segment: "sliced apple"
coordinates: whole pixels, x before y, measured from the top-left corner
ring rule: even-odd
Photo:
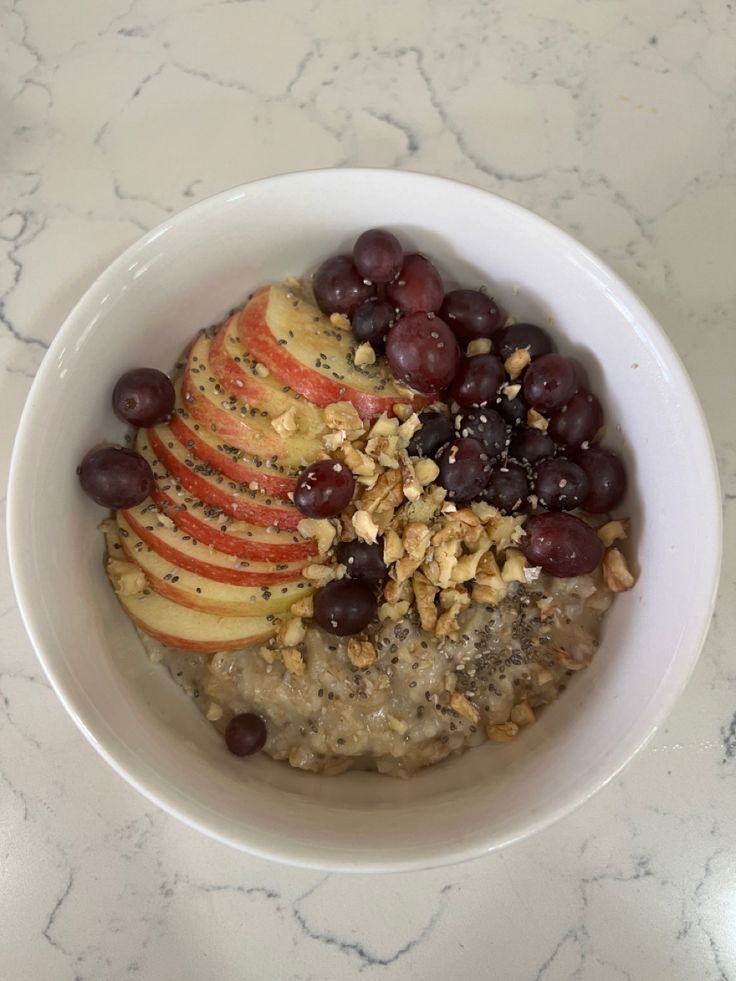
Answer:
[[[253,587],[220,582],[196,574],[172,564],[143,542],[126,523],[122,514],[118,513],[119,540],[124,554],[143,571],[149,584],[154,591],[180,605],[213,614],[229,617],[272,615],[288,609],[298,599],[314,593],[314,585],[305,579],[277,585]]]
[[[278,286],[271,286],[256,294],[245,307],[239,316],[239,339],[244,349],[293,389],[315,404],[321,406],[340,401],[351,401],[362,418],[372,418],[385,411],[391,413],[394,404],[410,402],[417,407],[429,404],[433,399],[421,395],[407,396],[406,390],[400,390],[392,380],[385,359],[379,359],[375,364],[358,367],[354,364],[355,340],[351,331],[336,328],[313,305]]]
[[[258,586],[284,583],[299,579],[305,564],[304,560],[287,563],[262,562],[239,558],[219,551],[195,539],[169,522],[165,525],[160,522],[166,520],[149,508],[152,500],[148,499],[135,508],[118,513],[118,525],[135,535],[168,562],[201,576],[233,585]]]

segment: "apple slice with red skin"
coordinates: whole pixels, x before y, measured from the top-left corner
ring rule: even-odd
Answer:
[[[409,402],[418,408],[431,403],[432,397],[417,394],[407,395],[407,390],[398,388],[392,379],[385,360],[379,359],[375,364],[356,367],[353,361],[357,343],[351,331],[333,326],[314,305],[280,287],[272,285],[257,293],[242,310],[239,319],[239,338],[243,348],[295,391],[319,406],[341,401],[351,401],[362,418],[372,418],[384,412],[392,413],[394,404]]]

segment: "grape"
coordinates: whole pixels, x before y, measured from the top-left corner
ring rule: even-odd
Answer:
[[[581,389],[565,405],[554,411],[550,418],[548,432],[552,439],[557,443],[573,449],[579,448],[583,443],[592,441],[603,422],[603,415],[600,403],[594,395]]]
[[[439,318],[421,312],[411,314],[400,319],[389,332],[386,344],[386,352],[391,369],[396,378],[421,393],[435,393],[448,385],[456,373],[460,355],[455,338],[448,326]]]
[[[463,437],[471,437],[480,441],[489,459],[494,459],[501,454],[506,444],[507,436],[507,426],[499,413],[492,409],[483,408],[472,409],[458,418],[457,423],[458,433]]]
[[[480,441],[470,438],[457,438],[443,450],[438,461],[440,471],[436,482],[447,490],[447,499],[459,503],[465,503],[478,497],[485,486],[490,468],[488,457]]]
[[[521,394],[519,394],[513,398],[509,399],[505,395],[496,403],[496,407],[500,414],[510,423],[515,426],[525,423],[527,418],[528,407]]]
[[[392,233],[379,229],[371,229],[361,234],[355,244],[353,251],[353,261],[358,271],[363,278],[379,284],[388,283],[396,277],[401,269],[404,256],[402,246],[398,240]]]
[[[548,459],[539,464],[535,484],[535,492],[544,507],[552,511],[569,511],[579,507],[589,492],[589,480],[584,470],[576,463],[563,459]]]
[[[167,420],[170,416],[175,404],[175,393],[173,385],[167,375],[157,369],[147,368],[129,370],[119,378],[113,389],[112,400],[113,410],[120,419],[137,427],[151,427]]]
[[[232,718],[225,729],[225,739],[227,747],[232,754],[241,757],[254,754],[262,749],[267,739],[267,730],[265,722],[260,716],[254,713],[239,713]]]
[[[395,313],[393,308],[388,302],[372,300],[359,305],[352,318],[352,326],[353,332],[358,341],[370,343],[377,350],[382,350],[387,335],[395,320]]]
[[[625,493],[627,481],[625,470],[618,456],[611,451],[600,447],[592,447],[576,454],[574,459],[582,468],[588,477],[590,490],[582,504],[583,511],[598,514],[608,512],[618,505]]]
[[[567,403],[576,391],[576,378],[574,366],[569,360],[559,355],[551,353],[543,355],[529,365],[524,375],[523,388],[524,397],[528,404],[541,412],[550,411]]]
[[[356,540],[349,542],[341,542],[337,548],[337,558],[338,562],[345,565],[348,577],[355,579],[378,583],[382,582],[387,578],[388,570],[383,558],[383,545],[380,541],[372,544]]]
[[[82,488],[87,495],[98,504],[106,508],[117,509],[128,509],[140,503],[149,496],[154,487],[154,477],[150,466],[147,461],[132,449],[119,446],[106,446],[91,451],[86,454],[77,470]]]
[[[313,289],[316,302],[323,313],[328,316],[334,313],[349,315],[361,304],[375,296],[376,292],[375,286],[365,283],[362,277],[353,264],[351,257],[347,255],[339,255],[328,259],[320,265],[313,278]]]
[[[439,450],[454,437],[454,429],[451,419],[447,416],[435,411],[424,411],[419,416],[422,426],[413,436],[408,446],[409,456],[434,458]]]
[[[499,389],[505,379],[505,373],[503,365],[499,358],[491,354],[480,354],[463,360],[458,369],[451,388],[451,394],[455,401],[463,408],[477,407],[495,404]]]
[[[338,516],[351,500],[355,485],[354,477],[345,464],[331,460],[321,460],[304,468],[298,476],[294,493],[294,504],[306,517],[322,519]]]
[[[561,579],[591,573],[598,565],[603,555],[603,546],[594,529],[575,516],[561,512],[530,516],[524,526],[525,534],[521,547],[529,562],[535,566],[541,566],[544,572]]]
[[[527,323],[517,323],[503,328],[494,336],[494,348],[501,359],[505,361],[514,351],[523,348],[527,348],[532,359],[555,351],[555,345],[547,333],[541,328],[535,325]]]
[[[494,468],[490,475],[483,493],[483,500],[499,509],[502,513],[509,514],[522,510],[526,503],[530,490],[528,478],[525,469],[515,462],[508,462],[506,466]]]
[[[317,594],[314,603],[314,619],[322,629],[339,637],[359,633],[377,614],[377,602],[372,588],[366,583],[358,579],[345,579],[332,581]]]
[[[386,297],[402,314],[411,314],[421,312],[427,313],[437,312],[442,304],[443,296],[443,287],[440,274],[431,262],[420,254],[411,254],[406,257],[397,279],[387,285],[385,292]]]
[[[477,338],[489,338],[500,325],[502,315],[494,300],[481,290],[459,289],[445,295],[439,314],[450,326],[462,346]]]
[[[515,459],[530,464],[534,464],[544,459],[555,456],[556,448],[554,441],[546,433],[536,429],[523,427],[512,437],[509,448],[509,455]]]

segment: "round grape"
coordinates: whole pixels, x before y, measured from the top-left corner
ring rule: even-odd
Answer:
[[[516,396],[510,399],[504,395],[496,404],[496,408],[506,421],[514,426],[518,426],[526,422],[528,410],[528,407],[521,394],[517,394]]]
[[[480,290],[459,289],[449,292],[444,298],[439,314],[453,331],[461,345],[467,345],[470,341],[480,338],[489,338],[500,326],[503,316],[493,298]]]
[[[555,442],[571,449],[577,449],[584,443],[590,443],[602,425],[603,415],[600,403],[594,395],[581,389],[564,405],[552,413],[549,422],[548,433]]]
[[[541,412],[548,412],[561,406],[570,400],[576,390],[576,378],[574,366],[569,360],[559,355],[551,353],[541,356],[531,363],[524,373],[523,392],[526,402]]]
[[[408,447],[409,456],[434,458],[440,449],[448,443],[454,436],[454,429],[452,421],[447,415],[434,411],[427,411],[420,413],[419,418],[422,425],[412,437]]]
[[[589,491],[582,505],[583,510],[597,514],[609,512],[619,504],[624,495],[627,483],[626,472],[618,456],[612,451],[599,447],[592,447],[575,454],[574,459],[586,473],[589,481]]]
[[[371,300],[359,306],[352,317],[352,329],[355,336],[360,343],[369,342],[377,352],[383,350],[386,337],[395,320],[395,313],[393,307],[388,303],[384,301]]]
[[[341,542],[337,548],[337,560],[346,567],[348,577],[369,582],[380,583],[387,579],[388,569],[383,558],[383,545],[382,541],[371,544],[357,540],[347,542]]]
[[[440,274],[431,262],[420,254],[409,254],[405,259],[397,278],[386,286],[385,296],[402,314],[427,313],[437,312],[442,304],[443,296],[443,287]]]
[[[294,493],[294,504],[306,517],[321,519],[335,517],[350,503],[355,487],[355,480],[349,469],[342,463],[332,460],[321,460],[304,468],[298,476]]]
[[[523,427],[516,432],[511,440],[509,448],[509,455],[515,459],[524,463],[535,464],[544,459],[554,457],[556,450],[556,446],[553,440],[546,433],[539,430],[527,427]]]
[[[168,419],[173,411],[175,400],[174,386],[168,376],[159,370],[150,368],[140,368],[128,371],[119,378],[113,389],[112,404],[115,414],[124,421],[139,427],[152,427]]]
[[[503,467],[496,467],[491,473],[483,493],[483,500],[499,509],[503,514],[510,514],[524,510],[530,491],[529,481],[525,469],[516,463],[510,461]]]
[[[479,497],[487,481],[490,468],[488,456],[479,440],[469,438],[457,438],[445,448],[438,459],[439,473],[436,482],[447,490],[447,498],[457,503],[464,503]]]
[[[466,408],[495,405],[499,389],[505,379],[504,365],[499,358],[491,354],[481,354],[462,360],[452,383],[451,392],[452,397],[461,407]]]
[[[353,251],[353,261],[358,271],[363,278],[379,284],[388,283],[396,277],[401,269],[404,256],[402,247],[398,239],[390,232],[380,229],[371,229],[361,234],[355,244]]]
[[[360,632],[375,618],[377,611],[377,601],[372,589],[368,584],[357,579],[346,579],[331,582],[317,593],[314,603],[314,619],[321,628],[329,633],[341,636],[352,635]]]
[[[82,488],[87,495],[98,504],[106,508],[117,509],[128,509],[140,503],[151,494],[154,487],[154,475],[147,461],[132,449],[119,446],[106,446],[91,451],[86,454],[77,470]]]
[[[502,453],[505,447],[507,438],[507,426],[499,413],[492,409],[482,408],[477,408],[468,411],[457,419],[457,429],[460,436],[465,437],[471,437],[481,442],[489,459],[494,459]]]
[[[235,715],[228,724],[225,730],[225,740],[228,750],[235,755],[241,757],[255,754],[263,748],[267,739],[267,730],[265,722],[262,717],[254,713],[247,712]]]
[[[456,373],[460,357],[456,341],[449,327],[438,317],[432,317],[425,313],[413,313],[398,320],[389,333],[386,344],[386,352],[391,369],[396,378],[421,393],[436,393],[448,385]]]
[[[585,472],[577,463],[564,459],[546,459],[538,465],[535,483],[535,491],[541,505],[551,511],[570,511],[580,506],[589,492],[589,481]]]
[[[350,256],[340,255],[328,259],[322,263],[314,275],[313,282],[313,289],[316,302],[323,313],[328,316],[334,313],[349,315],[361,304],[375,296],[376,290],[375,285],[365,283],[363,278],[355,267]]]
[[[545,573],[560,578],[567,578],[590,573],[599,565],[603,554],[603,546],[594,529],[575,516],[563,513],[549,513],[529,517],[524,527],[525,534],[521,547],[529,562],[534,566],[540,566]]]
[[[504,362],[515,350],[527,348],[532,359],[554,352],[556,347],[549,335],[541,328],[533,324],[525,323],[517,323],[500,329],[494,337],[494,349]]]

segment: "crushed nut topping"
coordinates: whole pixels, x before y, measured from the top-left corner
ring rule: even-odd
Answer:
[[[377,656],[375,648],[371,642],[364,638],[353,637],[349,639],[347,647],[349,659],[355,668],[362,669],[369,667],[377,660]]]
[[[607,549],[604,555],[603,562],[604,577],[609,588],[612,592],[617,593],[630,590],[635,585],[635,578],[629,570],[625,558],[619,549],[613,547]]]

